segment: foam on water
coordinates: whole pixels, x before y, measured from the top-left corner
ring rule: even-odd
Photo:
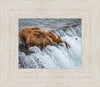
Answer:
[[[19,68],[81,68],[81,40],[80,33],[81,31],[80,26],[77,26],[77,27],[69,29],[66,31],[60,30],[53,32],[55,34],[59,36],[62,40],[63,41],[67,42],[69,47],[69,51],[66,47],[64,43],[59,44],[61,45],[55,46],[46,46],[43,50],[42,52],[40,49],[41,48],[34,46],[36,47],[30,47],[29,49],[30,51],[34,51],[36,53],[32,53],[29,55],[27,55],[23,52],[19,51]],[[18,43],[21,44],[21,42]],[[78,30],[78,34],[77,32]]]

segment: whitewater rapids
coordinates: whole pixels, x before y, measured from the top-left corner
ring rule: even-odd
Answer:
[[[39,47],[35,46],[36,47],[31,47],[27,48],[31,51],[33,51],[36,53],[31,53],[30,55],[26,55],[24,52],[20,51],[19,52],[19,68],[81,68],[81,35],[80,37],[81,33],[81,25],[79,25],[75,27],[69,27],[66,31],[62,30],[54,31],[53,33],[57,35],[62,39],[60,40],[67,42],[69,47],[69,51],[66,47],[64,43],[62,43],[57,46],[46,46],[43,50],[42,52]],[[20,44],[21,44],[20,40],[19,43]]]

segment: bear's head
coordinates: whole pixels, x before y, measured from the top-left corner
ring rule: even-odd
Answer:
[[[63,41],[61,41],[60,36],[59,38],[56,34],[55,36],[51,31],[48,31],[47,34],[53,41],[54,42],[58,43],[56,44],[63,43]]]
[[[63,43],[63,41],[59,38],[61,37],[56,36],[52,38],[54,39],[53,40],[56,44]]]
[[[63,43],[63,42],[60,38],[59,36],[57,39],[57,40],[59,43]]]

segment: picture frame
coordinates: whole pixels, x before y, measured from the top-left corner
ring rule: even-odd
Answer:
[[[100,53],[100,28],[100,7],[99,5],[100,1],[98,0],[49,0],[22,0],[8,0],[10,1],[3,0],[5,1],[0,1],[0,87],[99,87],[100,85]],[[18,66],[18,19],[20,18],[81,18],[82,20],[82,68],[80,69],[19,69]]]

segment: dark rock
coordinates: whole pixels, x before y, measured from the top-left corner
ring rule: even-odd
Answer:
[[[19,51],[23,52],[27,55],[31,55],[29,54],[34,53],[36,52],[28,50],[28,45],[20,44],[19,47]]]

